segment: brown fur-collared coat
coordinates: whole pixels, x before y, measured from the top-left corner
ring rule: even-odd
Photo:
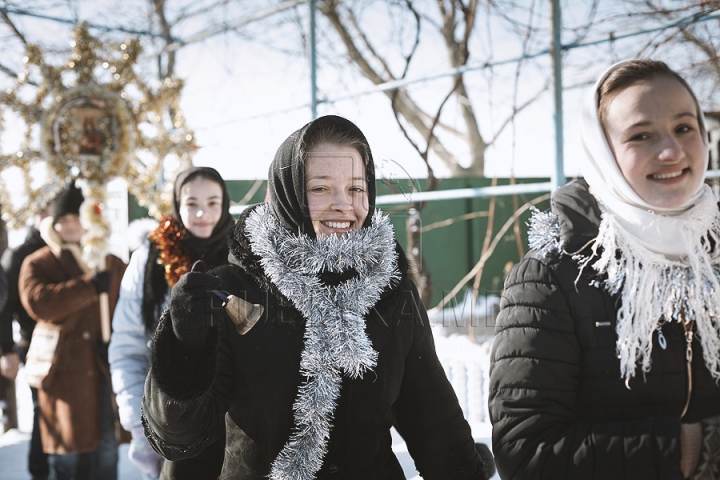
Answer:
[[[70,250],[50,244],[27,257],[21,267],[19,279],[19,291],[22,303],[30,315],[38,322],[49,322],[63,325],[60,342],[58,359],[59,373],[47,389],[39,389],[40,423],[43,451],[52,454],[81,453],[94,451],[99,441],[99,381],[101,376],[110,381],[106,355],[103,351],[101,332],[99,298],[94,286],[91,272],[86,272],[81,260]],[[114,311],[119,294],[120,282],[126,266],[122,260],[110,254],[106,259],[112,276],[109,292],[110,314]]]

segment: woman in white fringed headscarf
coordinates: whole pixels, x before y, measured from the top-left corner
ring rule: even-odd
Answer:
[[[582,180],[573,181],[553,193],[550,212],[536,212],[531,222],[530,251],[508,276],[492,354],[490,405],[495,460],[502,478],[653,479],[718,478],[720,438],[716,416],[720,414],[720,258],[720,215],[713,191],[703,183],[708,151],[703,114],[688,84],[661,61],[633,60],[615,64],[601,76],[582,107],[582,139],[586,154]]]

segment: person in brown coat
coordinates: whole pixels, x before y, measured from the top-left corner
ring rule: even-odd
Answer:
[[[122,260],[112,255],[107,256],[107,270],[96,272],[91,271],[81,257],[80,240],[85,231],[80,221],[79,213],[83,195],[72,183],[51,204],[52,215],[41,222],[40,232],[47,245],[26,258],[20,270],[19,281],[20,298],[28,313],[38,322],[48,322],[62,326],[56,360],[57,374],[39,389],[40,427],[43,449],[49,456],[50,480],[91,479],[113,480],[117,478],[118,455],[116,429],[117,424],[107,361],[107,346],[102,341],[99,297],[101,293],[108,293],[111,316],[118,298],[120,282],[126,266]]]

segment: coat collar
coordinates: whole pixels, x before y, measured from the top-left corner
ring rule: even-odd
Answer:
[[[601,218],[601,212],[595,199],[589,191],[587,183],[583,180],[575,180],[558,188],[554,193],[551,200],[552,211],[557,217],[560,241],[565,251],[573,254],[582,250],[597,237]]]
[[[83,273],[90,273],[91,270],[82,258],[82,253],[80,245],[63,243],[58,234],[55,230],[53,224],[54,220],[50,215],[41,221],[39,230],[41,236],[56,258],[61,259],[63,255],[63,250],[70,253]]]
[[[270,293],[274,296],[281,298],[285,298],[264,272],[261,263],[261,258],[253,252],[246,231],[246,222],[249,215],[263,204],[258,204],[245,209],[238,218],[229,238],[229,263],[241,270],[247,276],[261,289]],[[395,241],[395,251],[397,255],[397,273],[400,278],[399,285],[409,273],[409,262],[400,244]],[[383,299],[394,293],[395,285],[386,288],[380,298]]]

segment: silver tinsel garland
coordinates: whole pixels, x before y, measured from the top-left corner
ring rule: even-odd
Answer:
[[[528,240],[530,249],[536,249],[542,257],[546,257],[551,251],[557,252],[558,254],[562,253],[562,241],[560,238],[560,228],[557,216],[549,210],[545,211],[539,211],[536,207],[531,206],[532,215],[529,222]]]
[[[295,421],[294,432],[273,463],[270,478],[274,480],[313,480],[323,463],[343,375],[355,379],[376,366],[377,354],[366,334],[364,317],[378,300],[383,290],[398,278],[394,234],[389,219],[376,210],[371,226],[342,236],[322,236],[312,239],[302,234],[293,234],[280,225],[264,204],[249,215],[246,222],[246,231],[253,252],[259,256],[265,273],[282,294],[290,300],[306,320],[303,350],[301,354],[300,371],[308,380],[301,386],[293,408]],[[359,275],[336,286],[324,285],[317,276],[321,272],[342,272],[350,268],[355,269]]]

